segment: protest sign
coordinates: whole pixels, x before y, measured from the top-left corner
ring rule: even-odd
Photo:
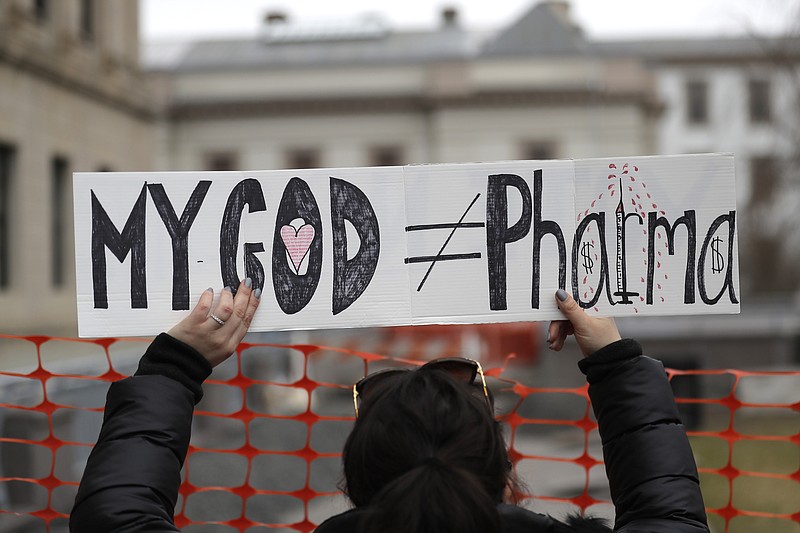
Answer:
[[[74,185],[77,292],[80,337],[156,334],[183,318],[206,287],[236,286],[247,275],[263,290],[262,305],[251,329],[256,331],[424,324],[504,322],[561,318],[552,295],[559,287],[570,291],[587,311],[608,316],[734,313],[739,311],[739,294],[733,157],[727,153],[696,155],[323,169],[228,172],[75,173]]]

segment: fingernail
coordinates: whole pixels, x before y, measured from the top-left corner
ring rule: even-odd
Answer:
[[[550,334],[548,333],[546,338],[546,342],[549,344],[551,342],[550,339]]]
[[[211,287],[210,287],[205,290],[212,293],[214,292],[214,289]]]
[[[256,288],[253,294],[256,299],[260,299],[261,297],[262,291],[260,288]]]
[[[225,286],[223,289],[223,291],[225,291],[232,292],[232,288],[229,286]]]
[[[556,292],[556,296],[561,302],[566,301],[568,297],[568,293],[566,291],[562,289],[558,289]]]
[[[245,287],[250,288],[252,285],[252,280],[250,277],[246,277],[248,278],[245,278],[244,283]]]

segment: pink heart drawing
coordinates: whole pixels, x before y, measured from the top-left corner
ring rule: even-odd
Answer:
[[[315,236],[315,228],[309,224],[305,224],[296,230],[292,225],[285,225],[281,227],[281,237],[288,253],[291,261],[295,268],[295,272],[298,273],[302,262],[309,250]]]

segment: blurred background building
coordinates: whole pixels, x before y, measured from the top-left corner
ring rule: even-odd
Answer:
[[[75,334],[76,317],[71,188],[73,171],[98,171],[154,168],[154,111],[139,60],[138,4],[124,0],[97,1],[85,0],[1,0],[0,5],[0,309],[1,331]]]
[[[742,316],[660,320],[649,331],[678,354],[696,350],[697,336],[736,343],[718,351],[728,357],[731,348],[746,361],[753,348],[779,339],[776,360],[787,361],[797,357],[800,240],[793,236],[800,218],[798,80],[799,39],[796,35],[656,40],[590,40],[571,18],[568,1],[538,2],[506,27],[479,31],[464,26],[457,8],[442,8],[438,27],[420,31],[396,29],[374,16],[311,24],[280,11],[266,12],[257,35],[231,39],[194,40],[177,46],[146,43],[139,61],[138,2],[124,0],[5,0],[0,3],[0,320],[4,332],[74,335],[76,328],[70,192],[71,171],[120,170],[222,170],[325,167],[727,151],[736,153],[743,302]]]
[[[163,165],[179,168],[292,168],[406,164],[410,163],[595,156],[605,153],[652,153],[658,104],[644,64],[628,53],[595,55],[568,18],[565,4],[546,4],[537,6],[511,27],[498,33],[481,33],[462,28],[455,9],[444,9],[438,29],[418,32],[393,31],[377,19],[360,19],[330,27],[295,24],[280,12],[267,14],[260,36],[242,40],[196,42],[161,72],[167,84],[167,140],[162,145]]]

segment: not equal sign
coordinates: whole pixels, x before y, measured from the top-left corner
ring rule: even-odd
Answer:
[[[452,230],[436,255],[408,257],[404,259],[405,264],[424,263],[428,262],[430,265],[426,273],[418,286],[417,291],[421,290],[436,263],[440,261],[445,261],[475,259],[481,258],[481,252],[453,254],[447,254],[443,253],[456,231],[461,228],[481,228],[485,227],[485,223],[481,222],[462,222],[481,195],[478,193],[464,212],[458,222],[416,225],[407,226],[404,231],[409,232],[442,229],[450,229]]]
[[[418,256],[405,258],[404,262],[407,264],[420,263],[435,261],[441,261],[467,259],[477,259],[481,258],[481,252],[472,252],[474,253],[452,254],[444,254],[428,256]],[[465,228],[482,228],[486,226],[483,222],[469,222],[465,223],[447,223],[407,226],[405,229],[406,232],[430,230],[433,229],[445,229],[450,228],[454,229]]]

